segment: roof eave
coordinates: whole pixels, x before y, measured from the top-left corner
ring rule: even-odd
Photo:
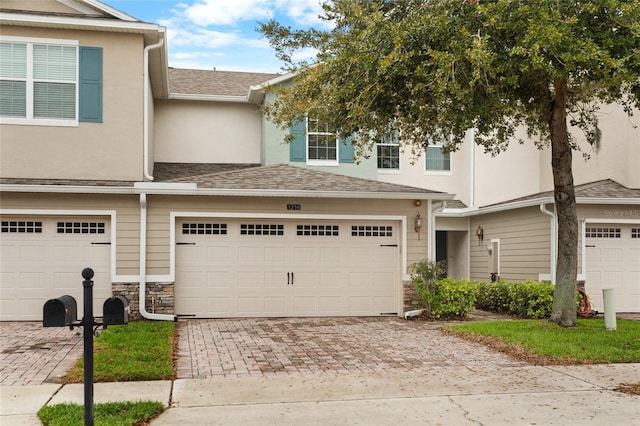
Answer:
[[[198,101],[213,102],[217,102],[240,103],[251,103],[247,96],[227,95],[208,95],[192,94],[170,93],[168,99],[174,100]]]
[[[445,193],[380,192],[350,191],[319,191],[246,189],[204,188],[198,188],[194,183],[138,182],[131,186],[89,186],[67,185],[42,185],[4,184],[0,185],[0,192],[46,193],[99,194],[138,194],[142,193],[160,195],[186,195],[256,197],[286,197],[309,198],[348,198],[363,199],[418,200],[446,200],[453,199],[454,195]]]

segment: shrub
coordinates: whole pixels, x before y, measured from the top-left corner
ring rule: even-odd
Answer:
[[[510,283],[501,281],[492,283],[477,283],[477,294],[476,307],[479,309],[533,319],[550,317],[552,307],[554,287],[550,284],[530,281],[522,283]]]
[[[466,317],[469,311],[474,308],[476,289],[474,285],[465,280],[458,281],[448,278],[437,280],[443,271],[440,263],[429,261],[424,261],[413,265],[414,274],[412,275],[412,279],[416,293],[416,298],[420,307],[424,309],[427,316],[437,318]]]

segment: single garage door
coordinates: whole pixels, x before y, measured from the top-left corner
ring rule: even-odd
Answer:
[[[78,316],[82,317],[83,292],[81,271],[86,267],[94,268],[94,315],[101,316],[103,299],[111,296],[110,269],[110,240],[109,219],[101,217],[21,217],[1,216],[0,221],[0,320],[42,320],[42,307],[47,300],[65,294],[74,296],[78,304]]]
[[[306,221],[248,220],[185,220],[177,222],[175,305],[177,314],[193,314],[199,317],[267,317],[290,316],[369,316],[396,313],[398,304],[398,279],[399,273],[398,226],[395,222]]]
[[[616,312],[640,312],[640,224],[627,225],[615,224],[588,224],[586,228],[585,240],[587,253],[585,288],[590,298],[594,310],[604,311],[602,289],[610,288],[614,290]]]

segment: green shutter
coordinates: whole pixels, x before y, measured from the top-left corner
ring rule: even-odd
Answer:
[[[84,122],[102,122],[102,102],[103,52],[103,48],[91,47],[80,47],[79,52],[79,121]]]
[[[306,162],[306,121],[304,117],[300,121],[292,120],[292,125],[290,130],[290,134],[294,135],[294,139],[290,142],[289,146],[290,152],[290,162]]]
[[[344,139],[339,139],[339,163],[354,163],[354,148],[352,144],[353,136],[349,136],[348,138]]]

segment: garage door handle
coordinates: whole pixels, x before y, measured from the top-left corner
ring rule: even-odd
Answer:
[[[290,285],[290,274],[291,273],[287,272],[287,285]]]
[[[176,245],[196,245],[196,243],[194,242],[177,242]]]
[[[384,247],[398,247],[398,245],[396,244],[382,244],[379,246]]]
[[[587,248],[594,248],[597,246],[595,245],[586,245]]]
[[[291,285],[294,285],[294,274],[295,273],[291,272]]]
[[[108,242],[91,242],[92,245],[109,245],[112,243]]]

